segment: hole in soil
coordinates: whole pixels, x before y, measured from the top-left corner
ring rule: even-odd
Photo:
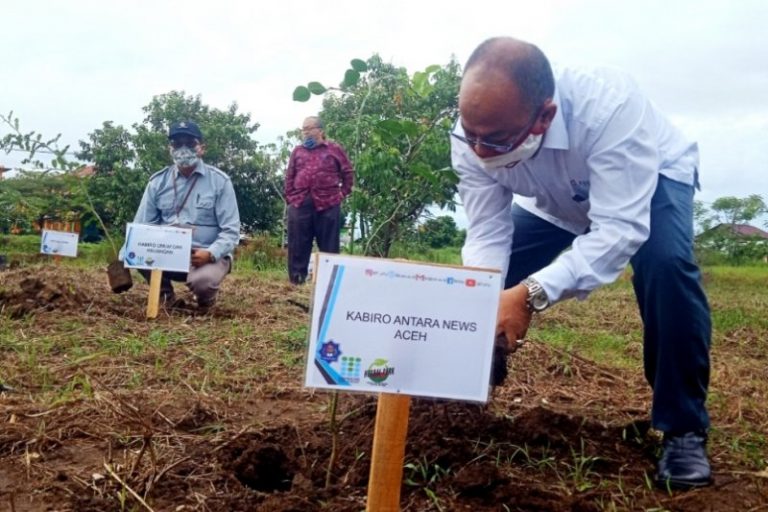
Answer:
[[[291,487],[294,474],[288,458],[279,446],[271,445],[262,445],[248,448],[236,460],[233,465],[233,470],[236,477],[243,485],[262,492],[288,491]]]

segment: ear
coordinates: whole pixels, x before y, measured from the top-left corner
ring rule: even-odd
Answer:
[[[557,105],[553,103],[552,99],[548,98],[545,102],[539,114],[538,118],[531,131],[532,134],[537,135],[543,134],[550,126],[557,112]]]

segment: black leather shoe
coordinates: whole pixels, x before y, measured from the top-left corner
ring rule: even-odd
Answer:
[[[712,483],[711,470],[705,448],[707,439],[706,434],[701,432],[690,432],[680,435],[665,434],[663,444],[664,452],[659,462],[655,482],[657,486],[663,489],[683,490],[710,485]]]

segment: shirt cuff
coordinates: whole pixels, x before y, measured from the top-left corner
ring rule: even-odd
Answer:
[[[578,291],[573,290],[576,281],[571,274],[570,270],[564,265],[560,264],[557,261],[539,271],[532,274],[531,277],[541,284],[551,305],[567,298],[575,296],[581,300],[585,299],[590,292]]]
[[[221,257],[221,253],[215,247],[211,246],[206,249],[210,254],[211,256],[211,261],[214,262],[218,261]]]

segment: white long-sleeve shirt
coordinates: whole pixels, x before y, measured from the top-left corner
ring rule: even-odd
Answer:
[[[506,275],[514,229],[511,213],[511,200],[526,210],[576,235],[572,248],[562,254],[551,264],[531,276],[542,285],[552,303],[573,296],[583,299],[594,289],[617,278],[650,234],[650,204],[660,175],[691,185],[697,184],[698,150],[696,143],[686,140],[642,93],[628,76],[615,70],[564,69],[556,74],[556,90],[552,101],[559,107],[537,155],[511,169],[487,171],[477,164],[478,158],[468,145],[452,137],[452,163],[460,178],[458,188],[469,222],[466,242],[461,253],[465,265],[499,269]],[[461,123],[457,123],[457,129],[461,134]]]

